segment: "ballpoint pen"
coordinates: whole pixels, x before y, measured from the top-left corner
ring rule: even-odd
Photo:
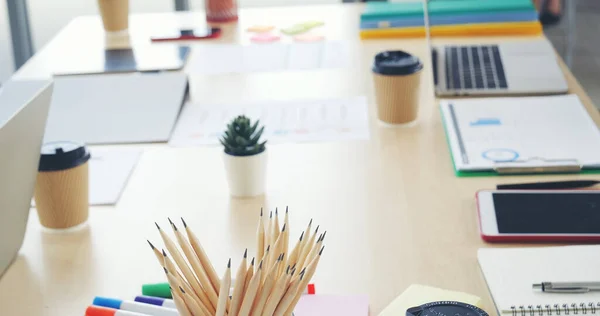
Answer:
[[[508,184],[503,184],[497,185],[497,190],[538,190],[561,189],[577,189],[590,187],[596,185],[600,183],[600,181],[592,180],[568,180],[566,181],[544,182],[530,183]]]
[[[544,282],[537,284],[533,284],[533,289],[539,289],[544,292],[553,293],[586,293],[592,291],[600,291],[600,282]]]

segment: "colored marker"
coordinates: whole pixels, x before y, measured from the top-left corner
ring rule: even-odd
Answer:
[[[171,308],[175,309],[177,307],[176,306],[173,300],[169,299],[162,298],[149,296],[136,296],[134,300],[134,301],[142,303],[149,304]]]
[[[116,309],[91,305],[93,306],[89,306],[86,310],[85,316],[147,316],[147,315],[134,312],[127,311]]]
[[[95,297],[93,301],[93,305],[94,305],[112,308],[144,314],[152,316],[179,316],[179,315],[176,309],[168,308],[165,307],[131,301],[122,300],[102,297]]]

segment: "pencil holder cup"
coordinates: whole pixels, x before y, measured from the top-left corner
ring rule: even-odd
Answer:
[[[206,20],[209,22],[230,22],[238,20],[238,15],[237,0],[205,0]]]
[[[77,143],[65,142],[44,143],[42,150],[34,197],[40,222],[45,227],[55,229],[64,229],[76,226],[88,220],[89,198],[89,179],[88,162],[91,156],[86,147]]]

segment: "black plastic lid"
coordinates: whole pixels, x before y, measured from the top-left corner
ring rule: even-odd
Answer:
[[[468,304],[460,302],[452,301],[441,301],[437,302],[433,302],[424,304],[420,306],[409,308],[406,312],[406,316],[436,316],[443,315],[466,316],[490,316],[485,311],[475,306]]]
[[[424,67],[419,58],[403,51],[387,51],[376,54],[373,67],[373,72],[385,75],[408,75],[413,74],[421,70]]]
[[[84,145],[72,142],[51,142],[43,145],[41,151],[41,156],[39,166],[39,171],[56,171],[68,169],[76,167],[85,163],[91,158],[90,153]]]

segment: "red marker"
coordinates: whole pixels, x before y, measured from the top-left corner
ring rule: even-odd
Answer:
[[[86,311],[85,315],[88,316],[147,316],[146,314],[142,314],[134,312],[127,311],[116,309],[92,305],[87,308]]]

